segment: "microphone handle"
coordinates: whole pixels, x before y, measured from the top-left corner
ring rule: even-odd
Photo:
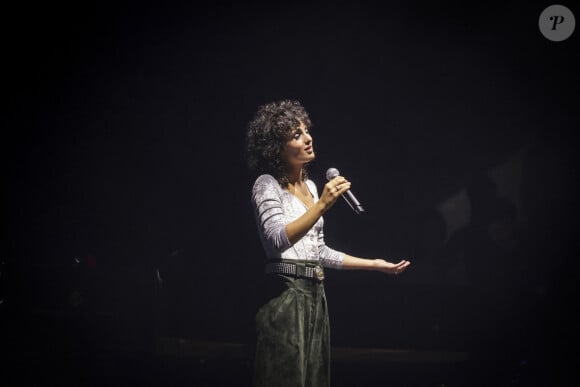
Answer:
[[[347,190],[343,195],[341,195],[356,214],[360,214],[366,212],[358,201],[350,191],[351,190]],[[347,197],[343,196],[346,194]]]

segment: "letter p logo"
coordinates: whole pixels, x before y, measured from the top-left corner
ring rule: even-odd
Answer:
[[[562,41],[568,38],[573,32],[575,28],[575,19],[573,13],[566,7],[562,5],[552,5],[544,9],[539,18],[539,28],[544,37],[552,41]]]
[[[549,20],[553,20],[554,24],[553,22],[552,30],[556,30],[556,26],[559,24],[562,24],[563,20],[564,22],[564,17],[559,15],[560,16],[550,16]]]

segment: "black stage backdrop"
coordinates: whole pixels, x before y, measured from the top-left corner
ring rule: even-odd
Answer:
[[[354,183],[352,189],[369,213],[359,218],[340,200],[325,216],[326,244],[364,258],[411,259],[412,267],[402,276],[392,277],[371,272],[327,271],[327,285],[334,347],[466,354],[468,360],[442,375],[411,383],[410,376],[425,371],[412,364],[397,384],[392,369],[373,363],[333,367],[336,384],[372,373],[383,385],[557,385],[573,373],[569,355],[577,335],[577,163],[579,31],[563,42],[548,41],[538,30],[538,18],[547,1],[407,1],[384,3],[339,2],[334,4],[150,3],[53,3],[5,8],[3,26],[5,81],[3,219],[4,239],[1,266],[2,342],[17,386],[42,382],[48,385],[178,385],[249,385],[253,318],[258,300],[263,255],[248,196],[254,179],[244,164],[244,127],[260,104],[284,98],[299,99],[311,114],[317,158],[309,170],[320,191],[327,167],[335,167]],[[213,363],[209,352],[229,347],[231,352]],[[568,2],[567,6],[579,17],[580,8]]]

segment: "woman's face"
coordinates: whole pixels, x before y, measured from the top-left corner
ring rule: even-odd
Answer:
[[[313,160],[315,157],[313,146],[313,141],[308,129],[306,129],[304,123],[300,122],[300,124],[297,128],[293,129],[291,134],[292,136],[290,140],[285,145],[282,152],[282,156],[287,165],[292,167],[297,166],[301,166]]]

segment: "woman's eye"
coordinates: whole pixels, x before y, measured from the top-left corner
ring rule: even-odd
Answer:
[[[294,136],[295,139],[298,139],[300,137],[300,133],[296,133]]]

